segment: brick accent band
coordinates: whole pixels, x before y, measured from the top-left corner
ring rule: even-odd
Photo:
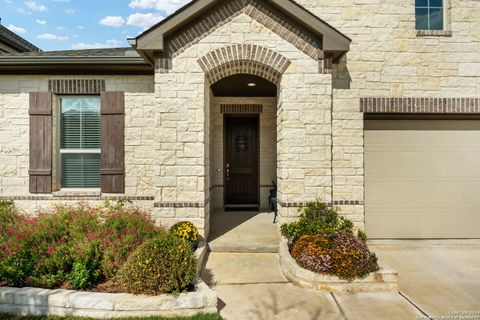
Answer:
[[[0,196],[0,200],[16,200],[20,201],[24,200],[45,201],[70,200],[111,200],[109,201],[118,200],[144,201],[153,201],[155,196],[109,196],[87,195],[73,195],[55,196],[49,195],[47,196]]]
[[[104,91],[106,87],[105,80],[93,79],[64,79],[60,80],[49,80],[48,83],[49,92],[57,94],[99,94]]]
[[[263,105],[259,104],[220,104],[221,113],[232,114],[238,114],[236,113],[245,114],[258,114],[263,112]]]
[[[288,59],[276,52],[261,46],[249,44],[235,44],[237,45],[226,46],[208,53],[198,60],[198,62],[206,74],[213,72],[218,68],[222,68],[222,65],[231,64],[235,62],[239,62],[235,65],[240,65],[242,61],[252,61],[270,68],[282,75],[291,63]]]
[[[480,114],[480,98],[413,98],[371,97],[365,97],[360,99],[360,111],[366,113],[419,113],[458,114]]]
[[[363,205],[364,203],[363,201],[355,200],[336,200],[327,204],[330,206],[343,205]],[[286,208],[291,207],[298,208],[307,206],[310,202],[283,202],[277,199],[277,203],[282,207]]]
[[[217,68],[206,74],[206,78],[209,84],[213,84],[218,81],[224,78],[232,75],[241,74],[249,74],[258,76],[263,78],[277,85],[280,83],[281,77],[282,74],[274,69],[266,65],[253,61],[235,61],[224,64]]]
[[[451,37],[452,35],[452,31],[450,30],[417,30],[416,34],[418,37],[427,36],[438,36]]]
[[[154,207],[159,208],[203,208],[207,205],[208,201],[204,202],[156,202],[154,203]]]

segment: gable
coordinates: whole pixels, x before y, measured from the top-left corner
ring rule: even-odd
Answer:
[[[283,38],[312,58],[318,60],[327,57],[336,60],[349,50],[350,39],[311,13],[290,0],[233,0],[229,1],[213,0],[198,0],[192,2],[178,11],[174,14],[134,39],[131,39],[131,43],[147,61],[153,64],[154,56],[161,56],[165,58],[173,58],[205,37],[243,13],[249,16]]]

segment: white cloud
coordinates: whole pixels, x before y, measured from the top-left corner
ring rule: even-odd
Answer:
[[[119,16],[106,16],[99,21],[100,24],[104,26],[116,27],[120,27],[121,26],[125,23],[125,19],[123,17]]]
[[[34,1],[26,1],[25,4],[27,7],[28,8],[33,11],[38,11],[42,12],[47,10],[47,7],[42,4],[38,4]]]
[[[84,43],[77,43],[72,45],[71,48],[76,50],[95,49],[108,48],[119,47],[122,42],[115,39],[111,39],[113,40],[108,40],[104,43],[90,43],[92,44]]]
[[[79,24],[77,28],[80,30],[83,30],[84,28],[84,26],[80,25]]]
[[[66,14],[73,15],[77,13],[79,11],[76,9],[69,8],[71,9],[66,9],[65,12]]]
[[[66,31],[67,29],[66,28],[62,26],[58,26],[56,29],[56,30],[61,31]]]
[[[10,24],[6,27],[10,30],[16,33],[24,33],[27,31],[23,28],[19,27],[12,24]]]
[[[189,0],[131,0],[129,6],[134,9],[155,9],[159,11],[163,11],[167,13],[167,14],[171,14],[182,6],[191,1]]]
[[[38,35],[37,38],[44,40],[51,40],[60,41],[64,41],[70,38],[67,36],[60,36],[49,33],[43,33],[45,34]]]
[[[136,13],[129,16],[127,22],[128,25],[136,26],[141,28],[146,29],[157,23],[163,19],[164,18],[162,15],[155,13],[148,13],[144,14],[140,13]]]
[[[38,24],[45,25],[47,24],[46,20],[36,19],[36,21]]]

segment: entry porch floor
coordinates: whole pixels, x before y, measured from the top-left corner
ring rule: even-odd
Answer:
[[[235,252],[274,253],[278,253],[279,243],[279,239],[278,224],[273,224],[274,213],[245,211],[220,211],[213,212],[210,221],[211,230],[208,241],[209,247],[212,252]]]

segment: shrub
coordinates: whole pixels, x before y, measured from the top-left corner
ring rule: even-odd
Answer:
[[[366,242],[368,238],[367,237],[366,233],[363,230],[359,229],[358,230],[357,234],[358,238],[359,238],[365,242]]]
[[[35,231],[34,226],[36,219],[34,218],[22,216],[17,216],[15,223],[12,223],[2,230],[2,238],[5,239],[0,245],[0,281],[4,281],[7,286],[22,286],[25,284],[25,280],[31,273],[34,263],[32,258],[33,253],[31,249],[33,242],[30,238]]]
[[[291,251],[292,256],[300,266],[312,271],[324,274],[337,276],[342,279],[350,281],[356,278],[365,278],[370,272],[379,271],[376,254],[370,252],[365,242],[345,230],[337,232],[314,235],[305,235],[296,241]]]
[[[50,210],[41,212],[35,217],[16,215],[13,221],[4,228],[0,228],[0,238],[5,239],[0,244],[0,280],[11,286],[33,286],[49,288],[60,287],[68,287],[74,289],[86,289],[114,276],[118,269],[126,260],[127,256],[147,239],[158,233],[158,229],[146,215],[137,209],[122,209],[91,207],[84,204],[73,206],[69,205],[57,206]]]
[[[129,255],[147,239],[151,238],[158,234],[159,230],[147,214],[134,207],[127,208],[123,208],[116,210],[109,209],[105,215],[104,213],[105,220],[103,224],[103,248],[102,271],[106,278],[109,279],[113,277],[121,266],[125,263]]]
[[[0,229],[5,228],[8,224],[12,223],[17,216],[18,214],[17,210],[15,206],[14,201],[6,200],[0,200]]]
[[[192,222],[188,221],[181,221],[176,223],[171,227],[170,231],[177,236],[191,243],[196,242],[198,239],[199,233],[197,228]]]
[[[189,289],[194,283],[196,276],[196,261],[191,248],[187,241],[181,239],[169,232],[163,232],[156,237],[147,241],[132,254],[124,265],[119,271],[117,277],[119,284],[127,293],[155,295],[166,293],[177,293]]]
[[[281,234],[288,239],[290,244],[292,244],[304,235],[315,235],[319,233],[335,233],[341,231],[352,233],[353,226],[352,222],[339,215],[337,211],[324,203],[318,201],[310,203],[305,207],[300,208],[300,217],[298,221],[288,224],[283,224],[281,227]]]

